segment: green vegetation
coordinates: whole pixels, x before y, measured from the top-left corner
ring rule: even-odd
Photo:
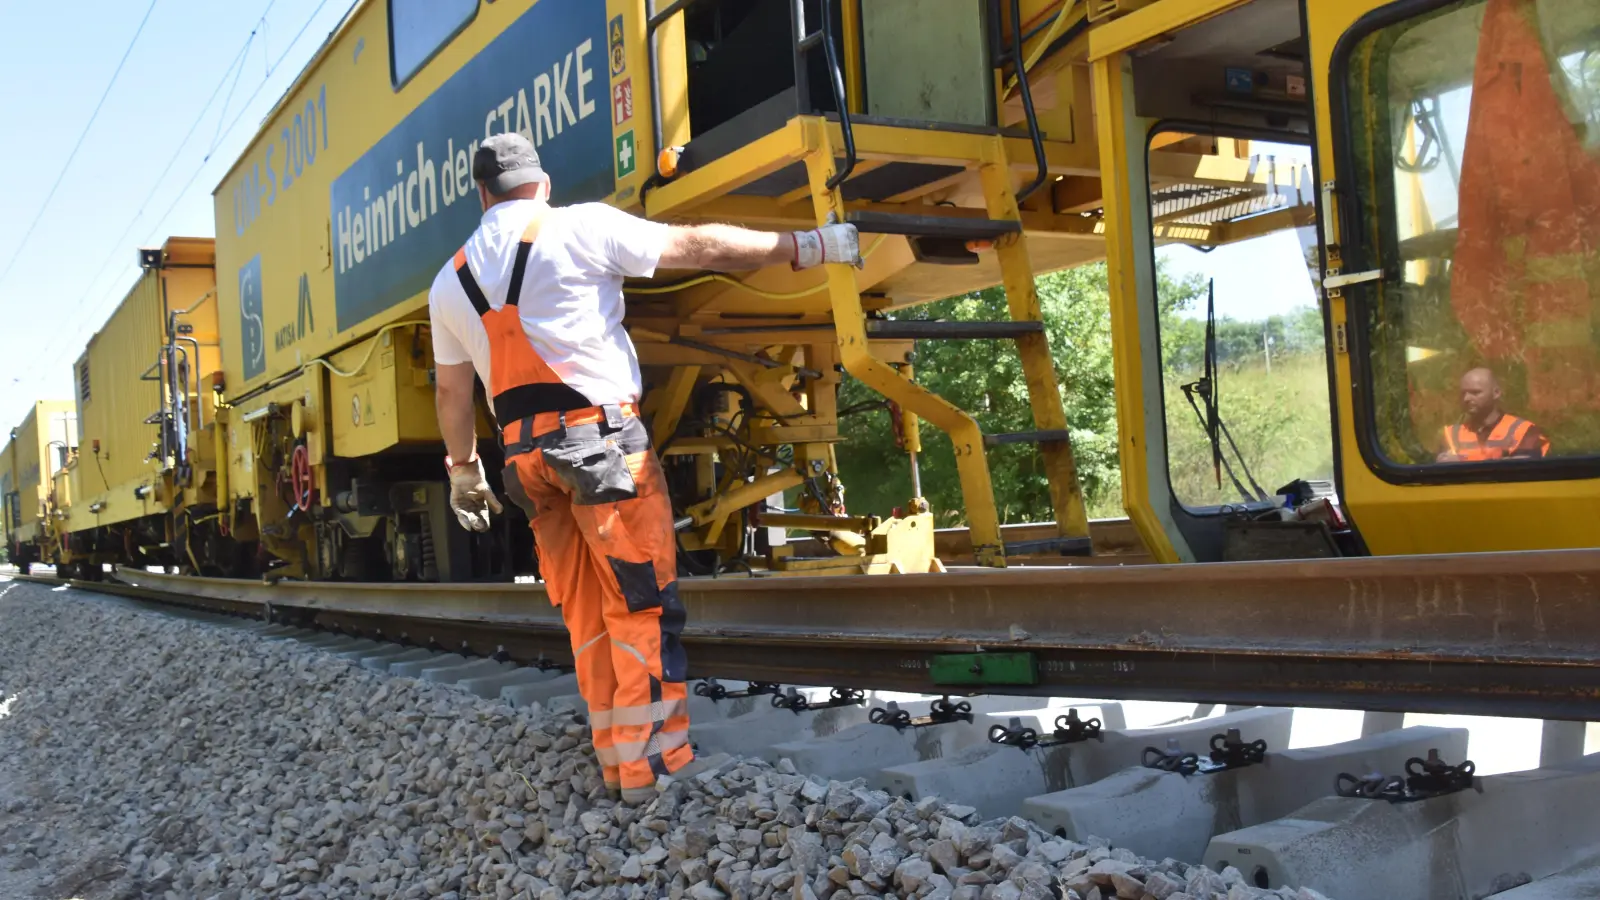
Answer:
[[[1298,478],[1331,479],[1333,470],[1325,361],[1322,353],[1275,357],[1269,375],[1258,351],[1256,363],[1221,366],[1221,415],[1256,481],[1264,491],[1271,492]],[[1180,380],[1169,377],[1165,392],[1171,482],[1178,499],[1187,506],[1210,506],[1239,502],[1241,498],[1224,469],[1219,489],[1206,432],[1178,386]],[[1250,484],[1229,451],[1227,457],[1240,481],[1249,489]]]
[[[1330,429],[1320,314],[1310,309],[1257,322],[1217,321],[1222,414],[1262,487],[1270,491],[1297,477],[1328,477],[1331,473]],[[1039,277],[1037,285],[1090,516],[1122,516],[1108,288],[1103,263]],[[1195,276],[1175,278],[1159,270],[1168,427],[1174,460],[1172,476],[1179,497],[1194,506],[1239,500],[1224,474],[1225,492],[1218,493],[1205,434],[1177,385],[1197,379],[1203,360],[1204,321],[1184,316],[1204,312],[1206,284]],[[918,344],[917,379],[928,388],[975,415],[987,434],[1034,429],[1020,360],[1010,342],[925,341]],[[871,391],[847,377],[840,399],[841,409],[856,406],[862,410],[843,419],[840,461],[850,511],[883,515],[905,504],[911,493],[907,455],[896,446],[889,416]],[[1047,521],[1052,515],[1041,456],[1033,445],[1005,445],[988,453],[996,495],[1003,522]],[[963,523],[962,500],[950,442],[942,433],[923,422],[920,467],[923,489],[944,527]],[[902,315],[941,320],[995,321],[1008,318],[1003,290],[996,288],[928,304]],[[1261,337],[1271,338],[1271,374],[1267,373]]]

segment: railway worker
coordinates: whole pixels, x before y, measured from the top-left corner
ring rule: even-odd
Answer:
[[[501,512],[475,450],[473,375],[487,387],[506,451],[505,491],[530,517],[548,594],[561,611],[571,639],[580,691],[588,704],[594,744],[606,784],[629,803],[654,797],[657,779],[680,771],[695,759],[688,738],[686,656],[679,637],[686,617],[676,586],[676,542],[666,481],[636,407],[642,390],[638,358],[623,324],[623,277],[651,277],[658,268],[736,271],[786,263],[800,269],[831,262],[860,265],[859,240],[851,224],[781,235],[720,225],[669,228],[597,203],[560,207],[549,205],[550,182],[531,143],[516,133],[491,136],[481,144],[472,164],[484,212],[481,224],[433,281],[429,301],[436,368],[436,408],[446,447],[452,506],[463,528],[485,532],[491,514]]]
[[[1439,462],[1462,462],[1517,458],[1539,458],[1549,455],[1550,442],[1541,429],[1531,421],[1506,413],[1501,409],[1502,389],[1493,371],[1486,367],[1476,367],[1463,374],[1460,383],[1463,416],[1458,423],[1445,426],[1442,431],[1443,448],[1437,457]]]

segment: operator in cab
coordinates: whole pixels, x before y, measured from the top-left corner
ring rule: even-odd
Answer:
[[[1442,440],[1443,449],[1437,456],[1438,462],[1463,462],[1518,458],[1539,458],[1549,455],[1550,442],[1541,429],[1529,420],[1504,412],[1501,407],[1502,389],[1493,371],[1486,367],[1476,367],[1464,373],[1460,382],[1462,417],[1458,423],[1443,427]]]
[[[445,443],[453,509],[463,527],[481,533],[501,510],[475,449],[474,376],[486,385],[505,451],[504,490],[530,517],[543,580],[569,631],[579,687],[588,707],[593,743],[608,789],[627,803],[642,803],[655,796],[657,779],[684,772],[695,760],[688,738],[687,660],[680,636],[687,617],[677,589],[675,532],[667,484],[637,406],[642,388],[639,361],[623,323],[623,278],[650,277],[659,269],[749,270],[786,262],[799,270],[829,262],[860,266],[859,238],[853,225],[830,225],[807,232],[769,233],[716,224],[670,228],[596,202],[556,208],[549,203],[551,182],[530,142],[517,133],[490,136],[477,149],[472,167],[484,213],[480,226],[433,280],[429,300],[436,368],[436,409]]]

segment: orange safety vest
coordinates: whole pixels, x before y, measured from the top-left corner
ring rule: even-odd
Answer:
[[[532,346],[523,327],[518,305],[529,255],[542,223],[542,215],[529,224],[519,240],[505,302],[499,309],[492,308],[469,268],[464,247],[454,255],[454,265],[459,280],[467,296],[482,320],[488,336],[494,413],[501,426],[543,413],[584,409],[594,406],[584,395],[564,383]]]
[[[1509,414],[1502,414],[1486,438],[1463,423],[1444,427],[1444,437],[1447,450],[1464,461],[1478,461],[1506,459],[1522,442],[1534,425],[1531,421]],[[1549,439],[1539,434],[1538,456],[1544,457],[1549,453]]]
[[[1585,147],[1551,73],[1556,67],[1543,46],[1536,0],[1488,0],[1481,29],[1459,183],[1459,233],[1451,265],[1451,304],[1478,354],[1500,371],[1519,366],[1525,374],[1528,410],[1556,423],[1579,411],[1600,409],[1600,341],[1594,326],[1600,307],[1600,165]]]

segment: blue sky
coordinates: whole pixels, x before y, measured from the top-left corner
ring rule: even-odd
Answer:
[[[37,227],[0,284],[0,423],[17,424],[35,399],[70,399],[72,362],[136,279],[136,247],[158,244],[168,235],[213,235],[211,191],[253,135],[259,123],[350,6],[350,0],[157,0],[121,74]],[[0,120],[7,124],[0,146],[0,272],[6,269],[147,11],[150,0],[87,0],[81,3],[10,3],[0,17],[0,85]],[[222,88],[187,143],[179,146],[220,83]],[[233,66],[252,31],[256,33],[240,66]]]
[[[1156,249],[1157,258],[1167,265],[1174,274],[1189,272],[1214,279],[1216,316],[1250,320],[1284,314],[1299,308],[1316,305],[1317,297],[1304,259],[1299,236],[1293,231],[1282,231],[1218,247],[1207,254],[1188,246],[1172,245]],[[1252,152],[1262,156],[1273,156],[1279,166],[1310,164],[1310,148],[1257,141],[1252,144]],[[1203,318],[1206,311],[1203,302],[1186,312],[1190,317]]]

